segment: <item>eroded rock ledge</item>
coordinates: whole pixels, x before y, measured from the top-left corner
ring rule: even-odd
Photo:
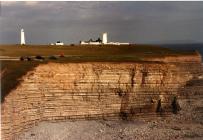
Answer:
[[[175,96],[179,96],[178,91],[190,80],[198,76],[200,63],[188,64],[183,64],[179,65],[170,63],[106,63],[91,62],[93,63],[68,63],[66,64],[52,63],[40,65],[33,70],[27,73],[22,79],[22,83],[6,97],[1,109],[2,113],[2,139],[11,139],[14,135],[26,130],[41,121],[54,120],[52,121],[70,119],[96,119],[100,118],[107,119],[132,119],[135,117],[142,116],[143,114],[154,115],[158,115],[161,113],[157,112],[157,105],[161,100],[161,107],[163,115],[173,110],[171,104]]]

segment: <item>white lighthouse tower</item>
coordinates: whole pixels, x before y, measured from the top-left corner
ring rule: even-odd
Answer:
[[[105,44],[107,44],[107,33],[105,33],[107,32],[103,33],[102,43]]]
[[[21,29],[21,45],[25,45],[25,36],[24,31],[25,30]]]

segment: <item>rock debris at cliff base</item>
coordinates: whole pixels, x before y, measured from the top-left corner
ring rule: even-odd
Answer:
[[[165,118],[157,120],[153,120],[149,122],[139,121],[140,120],[134,121],[109,121],[99,120],[93,121],[95,120],[89,121],[70,121],[54,123],[48,122],[43,122],[39,123],[39,125],[20,135],[15,137],[14,140],[58,140],[56,139],[65,140],[80,140],[78,139],[87,140],[145,140],[149,140],[153,139],[156,140],[171,139],[169,140],[178,139],[186,139],[201,140],[203,137],[203,125],[199,123],[191,121],[180,121],[176,116],[172,116],[175,118]]]
[[[79,121],[72,121],[54,122],[56,123],[48,122],[41,122],[36,126],[21,134],[14,137],[14,140],[58,140],[56,139],[65,140],[76,140],[80,139],[87,140],[144,140],[172,140],[176,139],[181,140],[203,140],[203,113],[201,108],[203,108],[203,98],[199,98],[195,100],[193,99],[185,99],[180,102],[182,109],[178,114],[167,117],[151,118],[149,115],[147,119],[137,119],[133,121],[124,121],[120,120],[112,121],[99,120]]]

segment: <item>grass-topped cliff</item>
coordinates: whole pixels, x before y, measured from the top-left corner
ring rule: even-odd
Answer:
[[[191,51],[175,51],[168,48],[163,48],[158,46],[146,45],[130,45],[118,46],[106,45],[92,46],[88,45],[82,46],[81,45],[75,46],[61,46],[39,45],[27,45],[23,46],[19,45],[0,45],[0,55],[2,56],[15,57],[19,58],[22,56],[29,56],[34,58],[36,55],[40,55],[46,58],[44,61],[1,61],[1,78],[2,88],[1,86],[2,94],[2,99],[14,88],[19,84],[21,77],[38,65],[42,63],[46,63],[52,61],[59,63],[78,62],[130,62],[149,63],[154,60],[157,61],[157,59],[166,57],[189,56],[197,55],[197,52]],[[66,57],[59,58],[58,56],[56,60],[48,58],[50,57],[48,56],[59,55],[62,54]]]
[[[23,45],[25,46],[17,45],[0,45],[0,51],[1,55],[6,56],[25,56],[42,55],[44,56],[61,54],[62,53],[66,55],[70,55],[91,56],[99,57],[108,56],[133,56],[137,58],[141,59],[144,57],[150,57],[165,56],[169,56],[184,55],[190,53],[195,53],[193,52],[179,51],[175,51],[168,48],[158,47],[160,46],[146,45],[122,45],[118,46],[110,45],[97,45],[99,46],[91,45],[83,45],[67,46],[69,45],[63,46],[58,46],[52,45],[54,46],[48,45]]]

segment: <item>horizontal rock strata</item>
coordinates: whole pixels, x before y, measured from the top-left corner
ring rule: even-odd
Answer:
[[[116,118],[125,119],[132,119],[137,116],[142,116],[142,114],[157,115],[157,111],[161,110],[166,114],[172,110],[171,104],[173,100],[174,96],[178,96],[178,91],[188,83],[186,82],[198,76],[199,64],[195,64],[191,69],[191,64],[188,65],[184,64],[178,66],[177,64],[155,63],[100,63],[70,63],[62,64],[54,63],[44,64],[37,67],[32,71],[28,72],[22,79],[21,84],[7,96],[2,104],[2,139],[11,139],[14,135],[26,130],[41,121],[53,120],[51,121],[70,119],[96,119],[100,118],[107,119],[112,119]]]

